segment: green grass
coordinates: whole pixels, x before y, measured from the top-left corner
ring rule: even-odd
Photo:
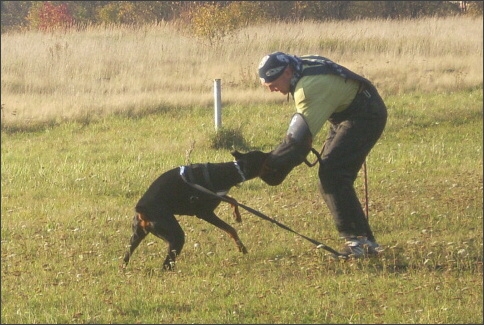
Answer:
[[[92,121],[74,121],[31,128],[2,128],[1,141],[2,194],[1,217],[2,323],[450,323],[482,323],[482,264],[483,260],[482,231],[482,88],[454,93],[411,94],[388,98],[389,120],[383,136],[367,160],[370,220],[379,241],[385,248],[383,256],[377,259],[343,262],[335,261],[308,241],[242,210],[243,224],[234,223],[228,204],[222,203],[216,212],[235,227],[250,253],[241,255],[232,240],[220,230],[194,217],[183,216],[178,219],[186,233],[186,245],[178,260],[176,272],[164,272],[159,269],[167,251],[165,243],[151,235],[138,248],[125,271],[119,267],[131,233],[130,226],[134,205],[153,180],[163,171],[185,163],[231,161],[231,136],[236,149],[269,151],[282,139],[293,111],[290,103],[283,106],[260,105],[223,107],[223,121],[226,143],[214,131],[212,110],[204,108],[169,109],[134,116],[110,116]],[[301,233],[337,249],[341,244],[330,216],[317,189],[317,169],[300,165],[277,187],[269,187],[257,178],[229,192],[239,201],[272,217]],[[363,200],[362,176],[357,179],[357,189]],[[317,149],[323,144],[324,130],[314,143]],[[214,141],[223,147],[214,150]]]

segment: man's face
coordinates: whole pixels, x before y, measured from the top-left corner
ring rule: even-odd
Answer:
[[[278,78],[271,82],[266,83],[262,83],[263,86],[268,88],[271,92],[275,92],[273,91],[279,92],[284,95],[287,95],[290,91],[290,81],[292,77],[292,71],[290,67],[289,66],[285,68],[285,69],[281,76],[278,77]]]

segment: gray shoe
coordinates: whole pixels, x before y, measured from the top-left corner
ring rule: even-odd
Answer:
[[[343,258],[361,258],[378,255],[382,250],[378,243],[373,242],[362,236],[352,237],[345,238],[345,244],[340,252]]]

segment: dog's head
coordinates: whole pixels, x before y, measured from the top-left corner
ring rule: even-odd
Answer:
[[[247,180],[254,178],[260,175],[266,162],[269,157],[269,153],[265,153],[257,150],[244,153],[240,152],[236,150],[231,152],[235,159],[237,163],[240,167],[244,175]]]

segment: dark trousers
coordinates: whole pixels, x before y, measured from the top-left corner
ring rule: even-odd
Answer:
[[[387,116],[386,106],[375,88],[371,88],[359,93],[347,109],[342,112],[332,114],[329,120],[331,124],[321,157],[319,172],[320,183],[319,188],[326,203],[333,217],[337,229],[341,237],[360,236],[365,236],[372,241],[376,241],[357,195],[354,186],[357,175],[370,151],[380,137],[386,124]]]

